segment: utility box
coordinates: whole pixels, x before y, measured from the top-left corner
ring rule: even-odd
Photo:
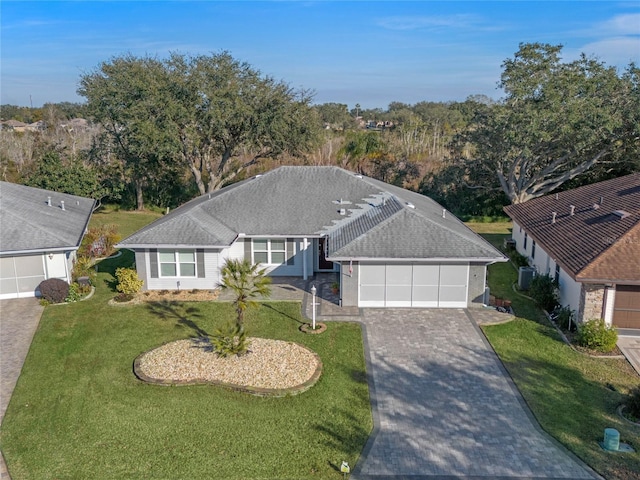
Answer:
[[[536,269],[533,267],[520,267],[518,277],[518,286],[520,290],[529,290],[532,280],[535,275]]]

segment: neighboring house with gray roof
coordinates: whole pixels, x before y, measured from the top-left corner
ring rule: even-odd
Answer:
[[[486,266],[506,259],[500,252],[428,197],[335,167],[281,167],[192,200],[120,242],[118,246],[135,251],[137,269],[146,289],[213,289],[220,280],[220,270],[227,258],[245,259],[262,264],[272,276],[294,276],[309,279],[319,272],[336,272],[339,279],[341,304],[345,306],[376,307],[464,307],[483,304],[486,285]]]
[[[0,299],[30,297],[37,296],[37,288],[41,281],[51,278],[59,278],[71,282],[71,270],[95,204],[95,200],[7,182],[0,182]]]
[[[623,328],[640,328],[640,172],[533,199],[526,202],[505,207],[505,211],[513,221],[512,237],[515,241],[517,251],[529,258],[530,265],[536,268],[538,273],[550,275],[558,279],[560,287],[560,303],[575,310],[578,322],[601,317],[610,325]]]

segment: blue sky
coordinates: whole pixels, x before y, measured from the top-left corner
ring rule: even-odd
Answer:
[[[640,1],[546,1],[542,2],[510,1],[489,2],[481,1],[262,1],[175,1],[93,1],[51,2],[1,0],[1,43],[0,104],[41,106],[45,102],[84,101],[76,93],[78,78],[112,57],[126,53],[164,57],[170,52],[198,54],[226,51],[264,73],[295,87],[314,90],[316,103],[337,102],[353,107],[357,102],[364,108],[386,108],[392,100],[412,104],[422,101],[460,101],[476,93],[498,98],[502,95],[497,88],[503,60],[512,57],[521,42],[540,42],[564,45],[563,57],[570,61],[583,52],[622,69],[632,61],[640,64]]]

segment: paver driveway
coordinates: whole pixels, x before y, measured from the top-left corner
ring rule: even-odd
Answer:
[[[515,387],[482,334],[465,310],[366,309],[364,316],[370,363],[369,368],[373,376],[374,422],[376,426],[351,477],[358,480],[392,478],[481,478],[485,479],[534,478],[582,479],[599,477],[537,427]]]

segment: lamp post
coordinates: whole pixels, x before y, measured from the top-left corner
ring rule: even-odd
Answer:
[[[312,329],[315,330],[316,326],[316,321],[315,323],[316,315],[316,296],[317,290],[314,284],[311,288],[312,298]]]

